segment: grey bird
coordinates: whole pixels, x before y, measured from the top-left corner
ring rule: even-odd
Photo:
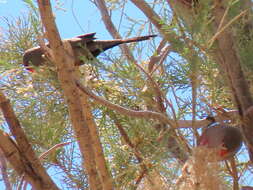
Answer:
[[[85,34],[77,37],[63,40],[64,41],[68,41],[71,45],[74,53],[75,61],[75,65],[78,66],[84,64],[84,59],[91,60],[98,56],[101,53],[109,49],[119,45],[121,44],[141,41],[148,40],[152,38],[158,36],[156,35],[150,35],[137,37],[126,39],[103,40],[96,40],[95,35],[95,33],[88,33],[90,34]],[[28,68],[30,67],[28,66],[39,66],[44,65],[47,61],[47,60],[44,55],[44,52],[42,48],[38,46],[30,49],[26,50],[23,56],[23,65]],[[46,44],[46,46],[50,48],[50,44]]]
[[[220,124],[217,125],[208,127],[203,133],[200,138],[199,141],[199,146],[205,146],[209,148],[220,148],[217,153],[220,158],[220,160],[225,160],[230,158],[236,154],[240,149],[242,145],[243,138],[241,132],[238,127],[234,127],[223,125],[218,125]]]

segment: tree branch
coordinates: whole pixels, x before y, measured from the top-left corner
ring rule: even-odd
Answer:
[[[100,104],[105,106],[122,114],[139,118],[146,118],[150,119],[150,118],[162,121],[163,122],[169,124],[173,126],[173,124],[171,120],[169,119],[164,115],[160,113],[151,111],[137,111],[128,109],[118,105],[112,103],[96,95],[86,87],[85,87],[78,81],[76,81],[76,84],[79,89],[84,93],[93,99]]]
[[[221,74],[225,72],[228,80],[228,83],[232,93],[234,102],[238,109],[242,122],[242,129],[246,142],[251,162],[253,162],[253,128],[252,124],[253,122],[253,118],[245,116],[247,111],[253,104],[253,100],[248,84],[246,80],[241,66],[241,62],[234,44],[235,40],[231,31],[227,29],[221,32],[216,38],[218,46],[216,50],[214,55],[213,55],[223,70],[221,70]],[[214,28],[218,28],[220,25],[220,20],[222,19],[226,9],[223,2],[217,2],[213,10],[214,18]],[[224,18],[223,25],[227,26],[230,22],[229,20]]]
[[[95,3],[98,8],[100,11],[102,18],[103,21],[106,27],[106,28],[110,33],[113,37],[115,39],[122,39],[121,35],[118,32],[112,21],[108,11],[104,0],[95,0]],[[134,57],[126,44],[122,44],[120,47],[120,48],[124,54],[127,58],[129,62],[135,62],[135,61]]]
[[[8,176],[7,169],[6,159],[4,154],[2,150],[0,148],[0,166],[2,177],[3,180],[6,188],[6,190],[12,190],[11,184]]]
[[[92,146],[92,140],[90,132],[86,122],[85,123],[84,114],[80,102],[81,102],[80,98],[79,91],[76,87],[74,80],[75,78],[75,73],[73,53],[71,46],[68,42],[63,44],[60,37],[55,21],[54,14],[53,16],[51,5],[49,0],[38,0],[38,3],[42,22],[46,30],[47,37],[51,48],[53,53],[54,60],[51,60],[55,63],[58,70],[58,78],[60,82],[67,103],[70,116],[72,124],[77,140],[83,158],[85,158],[84,166],[89,177],[88,178],[89,184],[91,189],[97,190],[102,188],[102,184],[99,178],[96,168],[96,164],[94,158],[94,150]]]
[[[9,128],[15,139],[17,143],[17,147],[15,147],[15,143],[10,141],[11,138],[3,137],[13,150],[11,150],[17,153],[16,160],[20,155],[20,159],[24,162],[20,165],[24,167],[22,168],[17,167],[18,173],[20,174],[23,172],[29,176],[29,181],[33,187],[39,190],[58,190],[58,189],[41,164],[38,158],[32,148],[13,110],[8,99],[4,95],[1,91],[0,94],[0,106],[2,110],[4,116],[8,124]],[[5,147],[1,147],[3,151],[8,158],[9,151]],[[14,160],[10,163],[16,164]],[[3,143],[2,146],[6,146]],[[4,134],[1,135],[4,136]]]
[[[172,126],[176,126],[176,125],[175,121],[172,120],[168,118],[164,115],[160,113],[151,111],[137,111],[128,109],[118,105],[112,103],[96,95],[90,90],[86,87],[82,85],[79,81],[76,81],[76,85],[80,90],[91,98],[98,103],[107,107],[110,109],[114,110],[121,114],[133,117],[140,118],[155,119],[163,122]],[[231,120],[231,118],[233,118],[237,117],[238,113],[237,111],[233,110],[232,111],[221,113],[214,117],[215,121],[220,122],[221,122],[225,120]],[[180,121],[176,121],[177,123],[178,128],[192,128],[192,120],[178,120]],[[209,124],[210,124],[210,121],[203,119],[204,120],[199,120],[195,121],[195,128],[200,128]]]

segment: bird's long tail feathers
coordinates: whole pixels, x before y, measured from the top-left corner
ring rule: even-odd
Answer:
[[[156,35],[146,35],[148,36],[133,37],[135,38],[121,39],[108,40],[104,40],[100,41],[100,40],[95,41],[98,46],[104,51],[114,47],[121,44],[135,42],[141,41],[148,40],[152,38],[158,36]]]
[[[157,35],[146,35],[148,36],[143,36],[137,37],[126,39],[121,40],[122,43],[128,43],[141,41],[148,40],[152,38],[157,37]]]

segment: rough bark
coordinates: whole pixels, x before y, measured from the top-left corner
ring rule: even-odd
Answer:
[[[252,107],[253,103],[252,95],[250,93],[249,87],[244,75],[241,65],[240,57],[235,46],[235,40],[230,27],[224,28],[229,22],[227,15],[224,17],[226,10],[226,1],[215,0],[214,2],[213,15],[214,19],[213,24],[213,28],[216,33],[215,41],[217,46],[213,52],[212,57],[216,63],[220,66],[220,73],[224,74],[226,78],[227,84],[230,89],[234,104],[237,107],[242,124],[242,130],[246,141],[247,147],[249,152],[250,160],[253,161],[253,138],[252,140],[253,132],[253,117],[249,117],[249,114],[245,113]],[[188,17],[182,16],[182,18],[191,27],[193,16],[193,14],[198,14],[195,12],[193,7],[184,7],[184,9]],[[177,5],[183,8],[181,1],[175,1],[172,5]],[[244,8],[251,2],[246,1],[241,3]],[[245,26],[250,29],[253,24],[249,24]],[[174,10],[179,11],[178,8]],[[249,35],[246,32],[245,35]],[[180,11],[184,12],[182,9]],[[247,23],[252,23],[251,21]]]
[[[171,38],[174,35],[166,33],[162,26],[164,25],[159,22],[162,20],[145,1],[141,0],[132,0],[132,1],[149,19],[157,28],[160,32],[167,40]],[[116,29],[116,28],[111,20],[104,0],[96,0],[96,4],[101,12],[102,18],[106,27],[111,34],[114,38],[120,37],[120,35]],[[122,46],[122,50],[130,62],[134,63],[149,79],[151,81],[152,81],[152,77],[142,68],[138,65],[127,46]],[[180,146],[175,138],[171,136],[168,143],[172,142],[173,146],[172,148],[169,144],[169,148],[177,149],[178,150],[178,154],[176,156],[179,160],[183,160],[187,157],[184,151],[180,149]],[[162,100],[164,98],[161,96],[160,91],[156,95],[158,107],[159,107],[158,110],[161,110],[163,114],[164,112]],[[156,89],[154,90],[157,92]]]
[[[246,142],[251,162],[253,162],[253,137],[252,139],[253,133],[253,117],[243,118],[247,110],[253,105],[253,101],[252,96],[250,92],[248,84],[246,80],[241,66],[241,62],[234,43],[235,40],[233,36],[232,31],[227,28],[224,32],[220,33],[220,34],[217,38],[217,42],[218,46],[215,52],[217,62],[223,70],[221,72],[226,74],[228,83],[232,93],[234,102],[237,107],[242,120],[242,129]],[[223,16],[225,14],[226,8],[222,1],[217,1],[216,5],[213,10],[214,20],[214,26],[216,30],[218,29]],[[228,23],[228,18],[224,18],[223,26]]]
[[[113,188],[113,182],[112,178],[109,173],[108,169],[106,165],[106,161],[104,155],[102,146],[100,141],[96,123],[95,123],[94,119],[88,100],[86,95],[82,94],[81,95],[81,100],[83,111],[85,116],[85,120],[89,128],[92,140],[92,144],[95,151],[94,152],[94,156],[96,164],[102,185],[104,190],[112,190]]]
[[[8,176],[7,170],[7,166],[6,159],[1,149],[0,152],[0,165],[2,177],[6,188],[6,190],[12,190],[11,184]]]
[[[90,132],[86,122],[84,116],[81,103],[79,91],[76,87],[74,80],[75,78],[75,73],[73,53],[69,44],[68,46],[70,48],[64,49],[58,30],[55,23],[50,2],[49,0],[38,0],[38,3],[42,22],[46,30],[47,37],[54,56],[53,62],[55,63],[58,70],[58,78],[61,84],[65,98],[67,103],[72,124],[76,137],[80,150],[82,155],[85,160],[84,163],[86,173],[87,171],[90,188],[93,190],[101,189],[101,182],[99,179],[94,161],[94,150],[91,143],[92,141]]]

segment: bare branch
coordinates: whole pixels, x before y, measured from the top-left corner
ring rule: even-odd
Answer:
[[[16,151],[22,156],[20,156],[24,162],[21,166],[23,165],[23,169],[19,168],[18,170],[26,173],[31,178],[29,181],[32,185],[34,188],[43,190],[55,190],[59,189],[57,187],[47,173],[45,169],[44,169],[32,148],[14,112],[12,108],[8,99],[6,99],[6,98],[2,92],[0,92],[0,106],[2,110],[4,116],[12,133],[16,140],[17,144]],[[14,150],[15,145],[10,142],[8,142],[13,148]],[[1,147],[6,157],[6,151],[4,151],[3,147]],[[8,137],[5,137],[7,142],[8,141]]]
[[[76,81],[76,84],[79,89],[84,93],[93,99],[100,104],[105,106],[122,114],[134,117],[141,118],[154,119],[159,120],[163,122],[168,124],[173,125],[172,121],[169,119],[164,115],[160,113],[151,111],[137,111],[128,109],[118,105],[112,103],[96,95],[86,87],[85,87],[78,81]]]
[[[11,184],[8,176],[7,169],[6,159],[4,155],[4,154],[0,148],[0,167],[2,176],[6,189],[7,190],[12,190]]]
[[[65,146],[73,142],[66,142],[64,143],[60,143],[55,145],[45,152],[42,153],[39,157],[40,160],[45,159],[51,152],[56,151],[56,149],[60,148],[61,147]]]
[[[171,46],[167,45],[169,46],[167,46],[163,48],[158,56],[153,56],[150,58],[149,67],[149,72],[151,76],[152,76],[155,71],[160,67],[161,67],[163,63],[167,57],[171,50],[172,49]],[[157,62],[156,67],[154,67],[155,62]]]
[[[252,96],[250,92],[249,86],[242,69],[240,57],[239,58],[237,50],[234,45],[235,41],[234,36],[231,31],[232,30],[228,30],[228,26],[230,26],[233,21],[237,19],[242,15],[246,13],[246,11],[242,11],[238,16],[233,19],[229,21],[229,20],[225,18],[223,19],[224,25],[222,32],[219,32],[217,36],[217,41],[218,47],[215,52],[213,56],[214,58],[220,66],[221,70],[221,74],[225,72],[231,92],[233,96],[234,104],[237,106],[241,120],[243,120],[242,127],[243,134],[245,138],[250,158],[251,162],[253,162],[253,138],[252,140],[253,132],[253,127],[252,125],[253,121],[253,117],[244,117],[247,111],[253,104],[253,100]],[[224,5],[229,6],[217,1],[217,3],[214,7],[213,11],[214,19],[214,28],[217,30],[224,15],[226,9]]]
[[[1,137],[0,146],[1,150],[3,153],[6,159],[7,159],[18,174],[21,175],[24,173],[25,173],[25,168],[24,163],[22,163],[21,155],[20,154],[18,148],[16,144],[10,137],[8,134],[1,130],[0,131],[0,139]],[[30,182],[32,180],[28,174],[26,174],[26,180],[28,180]]]
[[[160,113],[151,111],[137,111],[128,109],[118,105],[112,103],[96,95],[86,87],[85,87],[78,81],[76,81],[76,84],[81,91],[100,104],[105,106],[122,114],[134,117],[141,118],[154,119],[162,121],[167,124],[172,125],[170,126],[175,126],[175,122],[174,121],[169,119],[164,115]],[[225,120],[229,120],[232,118],[237,116],[238,112],[234,110],[232,111],[226,112],[218,115],[214,117],[217,122],[223,121]],[[179,128],[191,128],[192,126],[192,120],[181,120],[177,121]],[[211,122],[205,119],[203,120],[197,120],[195,124],[195,128],[200,128],[209,124]]]
[[[94,152],[94,158],[96,163],[97,169],[100,175],[102,184],[103,185],[103,189],[109,189],[107,190],[113,189],[113,182],[112,177],[111,177],[107,168],[107,166],[104,154],[103,149],[99,136],[98,128],[93,116],[92,110],[89,103],[89,99],[84,93],[80,93],[80,96],[83,110],[85,117],[84,117],[87,124],[89,128],[92,140],[93,147],[95,151]]]
[[[247,9],[243,11],[232,19],[224,26],[221,28],[223,21],[224,23],[225,16],[224,16],[226,12],[225,12],[219,25],[218,28],[217,32],[215,34],[208,42],[209,47],[211,47],[215,41],[216,40],[217,40],[220,35],[226,30],[236,21],[247,13],[248,13],[249,9]]]
[[[232,174],[231,172],[233,179],[233,190],[239,190],[239,180],[238,173],[236,165],[235,158],[233,157],[228,161],[230,162],[231,170]]]
[[[168,40],[163,39],[162,40],[158,46],[156,50],[154,55],[150,57],[148,65],[148,72],[150,73],[155,71],[152,71],[156,69],[154,69],[154,65],[155,65],[161,60],[162,56],[164,53],[164,49],[166,45],[167,41]],[[169,47],[168,45],[167,47]]]
[[[122,39],[121,35],[119,33],[113,23],[110,16],[108,11],[104,0],[95,0],[95,3],[98,8],[99,9],[102,16],[102,19],[107,29],[113,37],[115,39]],[[135,62],[135,60],[131,52],[126,44],[122,44],[120,47],[122,51],[127,58],[130,62]]]
[[[61,40],[58,30],[56,26],[54,15],[53,16],[51,5],[49,0],[38,0],[38,4],[42,22],[45,28],[47,33],[47,37],[55,59],[54,61],[58,70],[58,78],[61,84],[68,106],[70,116],[72,124],[82,156],[85,158],[84,166],[89,177],[88,177],[90,188],[94,190],[102,189],[102,184],[98,175],[94,158],[94,150],[92,146],[92,140],[90,132],[86,122],[85,121],[83,112],[82,107],[80,103],[81,102],[79,94],[79,90],[77,89],[74,81],[75,77],[75,73],[73,53],[71,46],[68,42],[64,43],[64,47]]]

